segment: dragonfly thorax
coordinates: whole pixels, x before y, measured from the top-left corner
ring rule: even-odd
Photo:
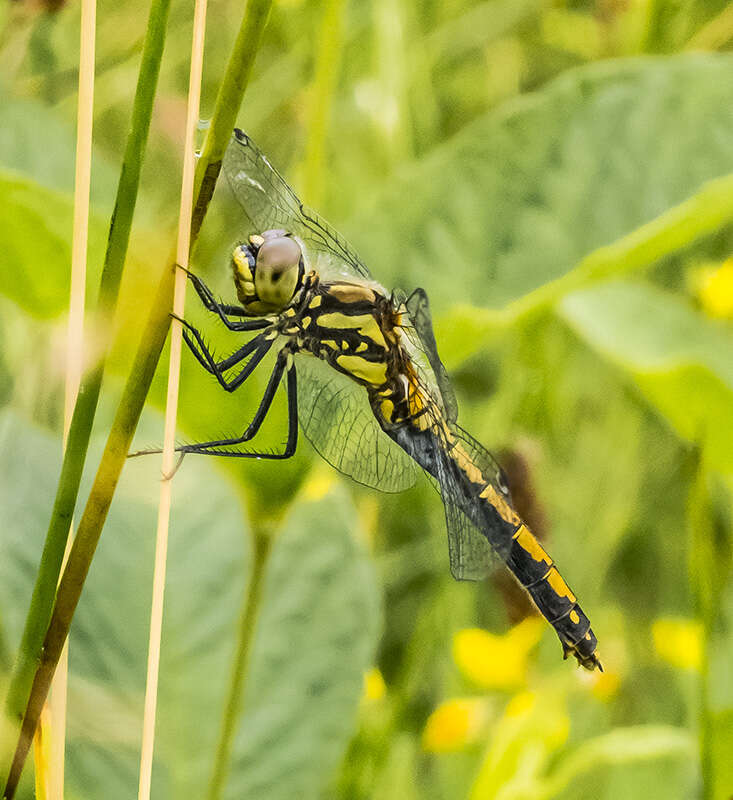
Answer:
[[[257,235],[251,235],[247,243],[238,245],[232,254],[232,266],[237,294],[244,307],[254,316],[265,315],[285,309],[302,286],[305,269],[302,249],[298,240],[284,230],[269,230]]]

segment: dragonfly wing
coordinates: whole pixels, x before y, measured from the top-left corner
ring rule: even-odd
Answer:
[[[505,502],[512,504],[501,470],[491,455],[465,431],[454,425],[451,429],[452,442],[445,441],[445,436],[435,436],[433,440],[439,451],[435,456],[437,485],[444,505],[448,538],[451,573],[458,580],[480,580],[493,570],[497,558],[507,560],[511,547],[511,537],[507,535],[506,524],[491,513],[484,513],[485,503],[477,504],[476,491],[466,482],[462,466],[469,463],[480,470],[483,478]],[[481,517],[474,517],[474,511]]]
[[[471,460],[481,471],[485,479],[490,482],[497,492],[509,505],[513,505],[506,475],[502,468],[488,450],[475,439],[464,429],[453,422],[451,428],[454,438],[458,440],[463,448],[468,454]]]
[[[400,492],[412,486],[416,478],[415,464],[404,451],[386,435],[372,413],[365,390],[347,377],[337,372],[326,363],[308,354],[302,354],[297,357],[298,385],[298,409],[301,428],[313,446],[325,460],[338,470],[361,484],[387,492]]]
[[[350,244],[317,214],[302,203],[289,185],[249,137],[239,129],[235,129],[232,139],[223,159],[223,170],[235,195],[251,225],[250,233],[259,233],[271,229],[283,229],[299,238],[305,246],[310,267],[327,277],[352,276],[371,279],[369,272]]]
[[[454,578],[458,580],[481,580],[491,572],[495,565],[496,557],[487,539],[481,531],[463,511],[458,487],[449,470],[441,467],[437,483],[444,507],[448,541],[450,569]]]
[[[446,370],[438,354],[427,295],[423,289],[419,288],[414,290],[405,303],[414,331],[413,343],[419,348],[429,364],[441,396],[446,417],[449,422],[453,423],[457,419],[458,407],[456,396]]]

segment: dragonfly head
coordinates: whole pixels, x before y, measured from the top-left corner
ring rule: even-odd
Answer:
[[[305,267],[302,249],[298,241],[284,230],[268,230],[259,235],[250,235],[248,243],[238,245],[233,252],[232,265],[238,297],[246,309],[254,316],[265,315],[282,310],[289,304],[303,284]]]

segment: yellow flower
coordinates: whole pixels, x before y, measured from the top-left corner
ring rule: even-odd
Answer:
[[[512,697],[507,704],[505,708],[505,717],[521,717],[532,712],[535,708],[537,704],[537,696],[534,692],[528,691],[521,691]]]
[[[364,699],[368,701],[376,701],[382,699],[386,693],[386,687],[385,682],[380,670],[376,666],[364,673]]]
[[[333,473],[321,468],[315,467],[302,488],[302,496],[307,500],[315,502],[322,499],[329,493],[336,483]]]
[[[456,698],[444,702],[437,707],[427,720],[423,733],[422,739],[424,750],[431,752],[447,752],[457,750],[477,740],[488,718],[488,709],[486,701],[480,698]]]
[[[697,278],[698,285],[697,290],[700,302],[703,308],[710,316],[722,318],[733,318],[733,256],[719,266],[702,270]]]
[[[478,685],[486,688],[511,689],[523,686],[526,680],[529,653],[535,647],[542,635],[544,628],[543,621],[535,616],[524,620],[504,635],[495,635],[481,629],[464,629],[455,634],[453,642],[453,658],[464,676]]]
[[[496,729],[491,733],[506,741],[511,738],[541,739],[554,750],[560,747],[567,741],[570,730],[570,721],[565,709],[564,699],[551,692],[542,694],[534,691],[522,690],[513,696],[508,702]]]
[[[609,702],[617,694],[621,681],[619,673],[607,670],[602,673],[595,671],[591,676],[591,691],[596,698],[604,702]]]
[[[700,623],[694,620],[670,617],[657,619],[652,626],[652,633],[654,645],[658,655],[670,664],[681,669],[699,670],[702,662],[702,627]]]

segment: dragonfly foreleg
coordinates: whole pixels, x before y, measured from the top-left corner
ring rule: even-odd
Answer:
[[[298,425],[297,406],[297,387],[295,370],[292,366],[288,371],[287,379],[288,409],[288,439],[283,453],[226,450],[221,448],[236,446],[251,440],[259,430],[268,412],[287,363],[287,352],[281,351],[257,412],[249,425],[242,435],[237,437],[187,445],[176,448],[179,453],[196,453],[212,455],[269,459],[285,459],[291,457],[296,450]]]
[[[202,279],[190,271],[178,266],[185,271],[206,309],[218,315],[221,320],[228,329],[235,331],[245,331],[260,330],[267,326],[270,322],[260,319],[249,319],[233,321],[228,318],[229,316],[246,317],[248,312],[241,306],[219,303],[209,288]]]
[[[189,348],[204,369],[222,379],[224,372],[244,359],[248,355],[262,345],[264,340],[262,335],[255,337],[225,359],[217,361],[199,331],[193,325],[177,315],[173,314],[171,316],[180,322],[184,328],[182,335]]]
[[[205,369],[216,377],[220,385],[227,391],[231,392],[239,388],[251,374],[272,346],[274,339],[268,338],[261,334],[253,339],[227,358],[217,362],[197,329],[186,321],[176,317],[184,326],[183,337],[190,350]],[[243,360],[249,353],[254,353],[242,370],[231,380],[227,379],[224,373],[230,368]]]

